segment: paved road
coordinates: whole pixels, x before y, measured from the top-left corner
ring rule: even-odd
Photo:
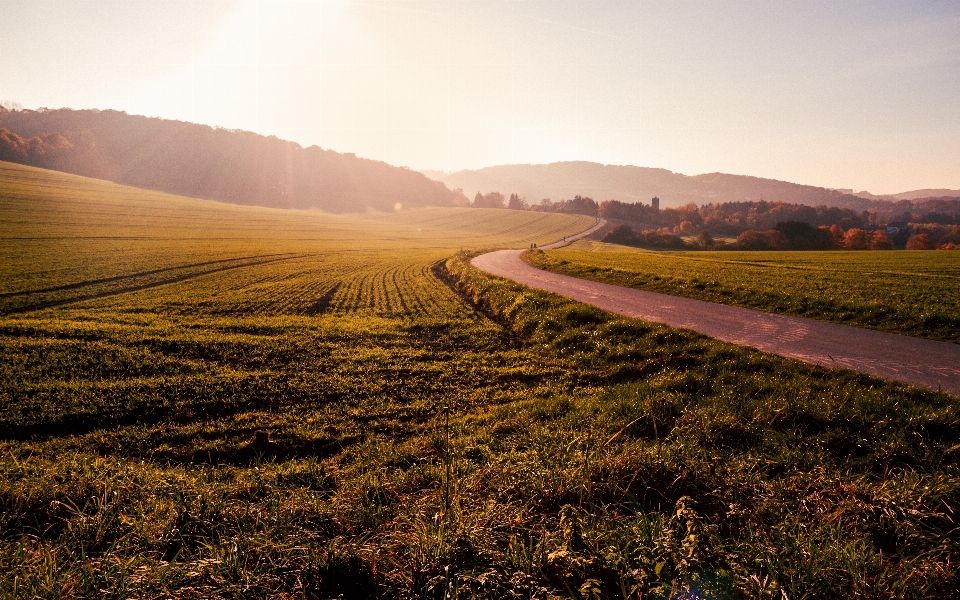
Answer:
[[[596,224],[589,228],[579,233],[565,237],[563,239],[556,242],[539,247],[539,249],[548,249],[560,247],[569,244],[578,239],[585,237],[602,228],[608,222],[604,219],[598,217]]]
[[[690,329],[714,338],[827,367],[838,366],[935,390],[939,389],[960,398],[960,345],[928,340],[695,300],[589,281],[534,268],[520,260],[521,250],[502,250],[475,257],[471,262],[475,267],[492,274],[511,279],[528,286],[562,295],[625,316]]]

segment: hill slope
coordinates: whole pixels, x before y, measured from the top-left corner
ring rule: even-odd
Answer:
[[[438,253],[433,260],[449,255],[459,248],[513,247],[548,243],[588,228],[595,220],[591,217],[499,210],[429,207],[387,212],[332,215],[318,212],[235,205],[161,193],[63,173],[0,161],[0,312],[19,306],[28,291],[60,288],[55,297],[78,295],[87,286],[114,285],[114,279],[152,272],[157,269],[261,254],[266,247],[271,255],[311,253],[390,253],[401,249]],[[37,302],[49,300],[45,290]]]
[[[367,209],[392,210],[395,204],[451,206],[453,194],[442,185],[412,170],[315,147],[304,148],[296,143],[243,131],[222,129],[178,121],[130,115],[116,111],[78,110],[8,110],[0,107],[0,160],[53,169],[165,192],[234,203],[285,208],[317,208],[331,212],[361,212]]]

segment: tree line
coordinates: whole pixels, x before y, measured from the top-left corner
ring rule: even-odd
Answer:
[[[846,249],[854,250],[915,249],[952,249],[960,246],[960,198],[932,198],[891,203],[892,208],[883,213],[824,206],[814,207],[777,201],[757,201],[714,203],[698,206],[692,203],[676,208],[657,209],[650,205],[609,200],[598,203],[591,198],[578,195],[572,199],[555,202],[545,199],[531,205],[514,193],[506,198],[500,192],[478,193],[470,203],[459,189],[454,191],[462,199],[460,204],[477,208],[501,208],[579,214],[602,217],[616,224],[603,241],[633,246],[664,249],[821,250]],[[733,242],[715,239],[719,236],[737,236]]]
[[[837,225],[814,227],[805,222],[788,221],[777,223],[772,229],[764,231],[748,230],[739,234],[732,243],[716,238],[707,230],[703,230],[695,237],[684,237],[668,228],[637,230],[625,224],[617,225],[603,238],[603,242],[646,248],[676,250],[889,250],[897,248],[911,250],[960,249],[960,225],[945,226],[939,225],[915,224],[891,234],[886,228],[863,229],[853,228],[845,230]]]

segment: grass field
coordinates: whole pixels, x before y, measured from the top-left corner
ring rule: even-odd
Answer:
[[[960,252],[938,251],[829,251],[654,252],[589,241],[581,241],[565,248],[524,255],[525,260],[539,267],[578,277],[674,295],[945,341],[960,342]]]
[[[591,219],[489,210],[432,210],[346,217],[235,207],[156,194],[0,163],[3,289],[0,323],[0,566],[0,595],[8,597],[287,598],[415,598],[698,597],[721,598],[948,597],[958,588],[956,507],[960,504],[960,415],[954,398],[844,371],[829,371],[609,314],[485,275],[468,266],[469,250],[546,241],[584,228]]]

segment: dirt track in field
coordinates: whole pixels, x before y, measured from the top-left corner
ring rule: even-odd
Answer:
[[[520,260],[521,250],[501,250],[476,257],[470,262],[476,267],[491,274],[511,279],[528,286],[561,295],[625,316],[693,330],[713,338],[773,353],[829,368],[841,367],[934,390],[938,389],[960,398],[960,345],[770,313],[589,281],[534,268]],[[580,235],[585,235],[602,226],[603,222]]]

